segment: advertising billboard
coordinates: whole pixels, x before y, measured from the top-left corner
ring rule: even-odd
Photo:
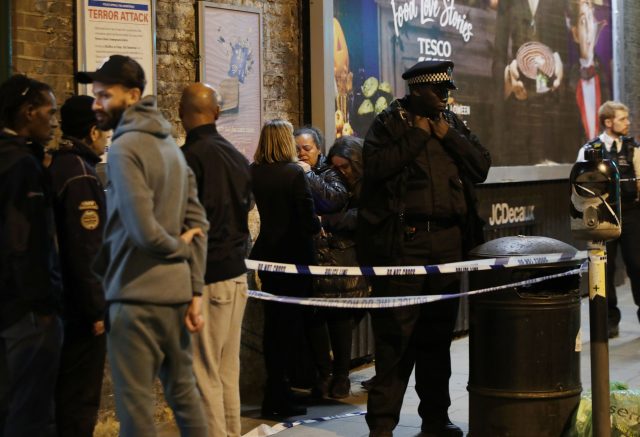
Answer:
[[[450,96],[449,107],[460,116],[491,152],[494,166],[530,165],[574,162],[580,145],[600,132],[597,114],[599,105],[612,97],[612,45],[611,0],[334,0],[334,73],[336,100],[336,136],[351,134],[364,137],[375,114],[385,108],[393,98],[403,96],[407,91],[400,74],[420,60],[452,60],[455,65],[453,76],[458,89]]]

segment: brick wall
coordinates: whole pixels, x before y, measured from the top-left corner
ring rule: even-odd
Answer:
[[[69,1],[18,0],[12,0],[13,16],[12,36],[13,40],[13,71],[24,73],[36,79],[47,83],[52,86],[59,102],[63,101],[74,92],[73,73],[74,66],[73,57],[73,3]]]
[[[13,22],[13,70],[28,75],[52,85],[59,104],[76,91],[73,80],[74,66],[74,13],[75,1],[12,0]],[[260,9],[263,14],[263,79],[264,89],[263,108],[265,120],[277,117],[286,118],[298,125],[302,119],[300,13],[300,0],[218,0],[223,4],[250,6]],[[174,124],[176,136],[182,137],[183,133],[177,114],[177,106],[182,88],[196,79],[197,46],[195,34],[197,1],[189,0],[156,0],[157,36],[157,91],[159,105],[164,114]]]

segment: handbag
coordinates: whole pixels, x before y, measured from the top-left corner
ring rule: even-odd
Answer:
[[[316,238],[316,254],[319,265],[326,266],[358,266],[355,241],[342,234],[337,234],[327,233]],[[370,293],[370,288],[366,277],[362,276],[331,276],[314,276],[314,295],[321,297],[367,297]]]

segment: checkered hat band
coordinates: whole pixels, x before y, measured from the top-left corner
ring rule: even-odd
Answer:
[[[413,77],[407,80],[408,85],[411,85],[425,83],[435,83],[451,81],[451,75],[446,72],[440,72],[438,73],[425,74]]]

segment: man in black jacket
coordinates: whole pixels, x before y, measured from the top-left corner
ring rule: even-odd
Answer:
[[[55,96],[48,85],[21,75],[15,75],[0,85],[0,192],[0,436],[49,436],[53,396],[62,339],[62,327],[57,314],[57,301],[59,290],[55,268],[57,262],[54,244],[53,214],[49,186],[43,166],[44,146],[52,139],[57,125]]]
[[[467,247],[472,247],[482,240],[482,227],[476,212],[473,184],[485,180],[490,164],[489,154],[456,116],[446,109],[449,89],[455,89],[451,77],[453,62],[422,61],[402,74],[409,86],[410,94],[394,102],[377,116],[366,137],[363,150],[364,172],[358,219],[357,247],[360,265],[424,265],[461,261]],[[462,436],[462,431],[448,420],[450,401],[448,382],[451,374],[450,345],[458,307],[458,299],[450,299],[425,305],[371,311],[376,353],[376,374],[373,385],[369,391],[367,421],[372,437],[388,437],[397,425],[404,395],[410,375],[415,364],[416,390],[420,400],[418,411],[422,419],[422,436]],[[458,281],[454,276],[379,277],[372,282],[374,296],[397,296],[450,293],[458,291]]]
[[[98,413],[106,352],[106,338],[104,332],[105,297],[100,281],[91,271],[91,265],[101,246],[106,210],[104,189],[96,174],[95,167],[104,151],[109,135],[96,127],[97,122],[92,106],[94,99],[88,96],[73,96],[65,101],[60,110],[63,137],[48,169],[51,177],[63,286],[63,305],[64,339],[56,391],[56,420],[59,436],[92,436]]]
[[[209,436],[240,436],[239,357],[242,320],[248,296],[245,260],[249,236],[248,225],[248,214],[253,204],[248,161],[234,146],[218,133],[215,123],[220,113],[217,92],[207,85],[195,83],[184,89],[180,103],[180,117],[187,135],[186,142],[182,149],[188,164],[195,173],[200,201],[204,207],[210,226],[203,297],[205,304],[202,311],[206,328],[200,333],[194,335],[194,373],[205,405]]]
[[[607,101],[598,108],[598,116],[600,124],[603,130],[601,134],[583,145],[579,151],[577,161],[584,161],[585,151],[594,148],[603,148],[604,159],[609,159],[615,162],[620,172],[620,195],[622,219],[622,233],[620,237],[606,243],[607,254],[606,277],[606,295],[608,310],[608,335],[610,339],[619,336],[619,323],[621,319],[621,312],[617,304],[617,295],[614,281],[616,269],[616,262],[618,247],[620,247],[627,274],[630,280],[632,293],[635,304],[639,307],[636,312],[640,322],[640,252],[636,246],[640,238],[640,147],[633,137],[628,136],[630,127],[629,108],[620,102],[616,101]]]

